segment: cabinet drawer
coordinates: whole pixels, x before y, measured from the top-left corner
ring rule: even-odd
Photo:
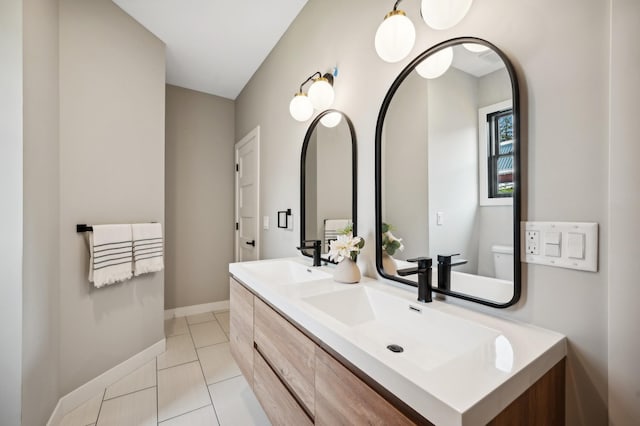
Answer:
[[[290,323],[262,301],[255,298],[255,328],[254,339],[259,351],[282,379],[306,408],[312,417],[315,412],[315,344]]]
[[[356,424],[379,425],[413,425],[414,423],[341,364],[320,348],[316,350],[316,405],[315,424],[320,425],[347,425]]]
[[[258,352],[254,352],[254,392],[260,403],[273,425],[312,425],[313,423],[298,403]]]
[[[231,352],[246,380],[251,386],[253,379],[253,342],[254,320],[254,295],[231,277],[230,282],[230,344]]]

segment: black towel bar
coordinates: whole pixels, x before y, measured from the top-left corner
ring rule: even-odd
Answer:
[[[77,224],[76,227],[76,232],[78,233],[91,232],[93,231],[93,227],[89,225],[83,224]]]

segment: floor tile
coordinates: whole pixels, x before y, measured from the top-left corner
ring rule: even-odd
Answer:
[[[226,335],[217,321],[210,321],[212,322],[207,322],[195,324],[189,326],[195,347],[198,348],[228,341],[227,337]]]
[[[186,318],[189,325],[204,322],[216,320],[215,319],[213,312],[207,312],[205,313],[188,316]]]
[[[192,362],[190,363],[158,371],[158,411],[159,421],[163,421],[205,406],[211,403],[199,362]]]
[[[189,333],[187,322],[185,317],[180,317],[176,318],[165,320],[165,335],[166,337]]]
[[[218,426],[219,424],[216,416],[213,407],[210,405],[177,417],[175,417],[159,424],[163,426]]]
[[[215,409],[219,419],[221,426],[241,425],[245,426],[254,425],[270,425],[269,421],[248,384],[242,375],[235,378],[223,381],[209,386],[209,388]]]
[[[151,387],[156,386],[156,361],[155,357],[151,361],[118,381],[107,388],[104,399],[109,399],[144,389]]]
[[[231,354],[229,343],[223,343],[201,348],[196,350],[204,373],[207,384],[211,384],[234,377],[238,376],[242,373]]]
[[[157,357],[157,368],[162,369],[197,360],[196,352],[190,334],[185,334],[166,338],[166,351]]]
[[[114,425],[123,426],[140,426],[147,425],[152,426],[157,425],[157,415],[156,388],[154,387],[119,397],[104,401],[99,415],[97,426],[110,426]]]
[[[88,401],[66,414],[58,426],[84,426],[96,422],[100,409],[103,397],[103,392],[101,392]]]
[[[230,316],[229,311],[224,311],[226,312],[216,312],[215,315],[216,318],[220,324],[222,328],[227,335],[229,334],[229,330]]]

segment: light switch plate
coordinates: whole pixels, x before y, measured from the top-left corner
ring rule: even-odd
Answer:
[[[595,272],[598,270],[598,224],[581,222],[521,222],[521,239],[522,243],[521,258],[522,262]],[[543,248],[532,253],[531,244],[526,241],[528,236],[530,241],[533,234],[539,237],[535,248]]]

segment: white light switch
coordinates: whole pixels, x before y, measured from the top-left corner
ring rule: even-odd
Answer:
[[[439,226],[443,225],[444,217],[444,213],[440,211],[436,213],[436,222],[438,226]]]
[[[560,245],[558,244],[554,244],[546,243],[545,246],[545,256],[554,257],[559,257],[561,256],[561,252]]]
[[[565,268],[596,272],[598,268],[598,223],[572,222],[521,222],[521,261],[525,262]]]
[[[561,233],[557,231],[552,231],[550,232],[545,232],[545,242],[546,244],[550,244],[559,245],[561,242]]]
[[[264,230],[268,230],[270,225],[269,220],[269,216],[263,216],[263,228]]]
[[[567,245],[568,253],[568,257],[572,259],[584,259],[585,255],[585,234],[573,232],[568,232],[568,241]]]

